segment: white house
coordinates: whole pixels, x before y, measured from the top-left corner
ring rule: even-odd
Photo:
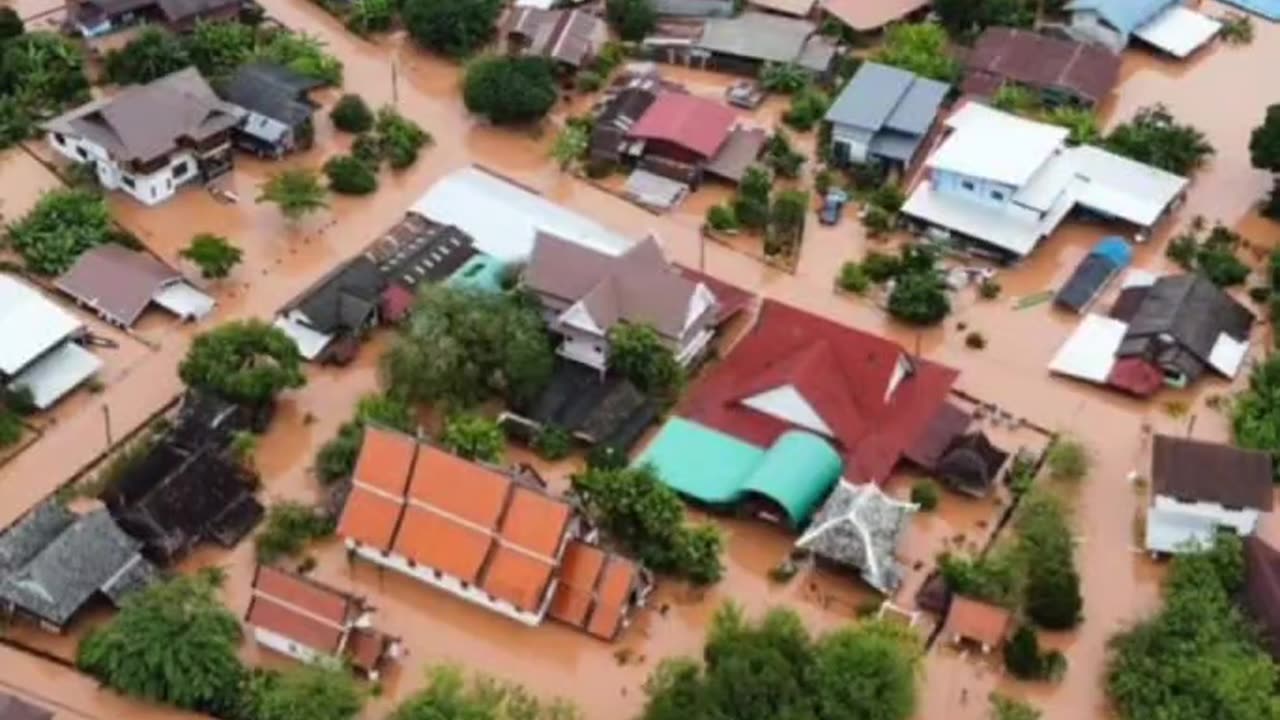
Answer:
[[[147,205],[156,205],[172,197],[180,186],[192,182],[206,182],[231,170],[232,164],[231,133],[245,115],[243,109],[219,99],[195,68],[185,68],[146,85],[130,86],[114,96],[97,99],[43,124],[50,145],[57,152],[76,163],[92,165],[103,188],[122,191]]]
[[[1269,453],[1157,434],[1154,441],[1152,469],[1152,497],[1147,511],[1145,541],[1147,550],[1153,553],[1174,553],[1210,544],[1217,532],[1229,531],[1244,537],[1254,533],[1262,513],[1271,512],[1274,500],[1272,462]]]
[[[970,101],[945,120],[949,134],[926,161],[927,174],[909,196],[901,212],[931,235],[968,244],[974,251],[1008,261],[1027,255],[1073,211],[1082,211],[1100,217],[1128,222],[1144,233],[1180,201],[1187,179],[1091,146],[1067,146],[1067,129],[1029,120]]]
[[[103,366],[100,359],[75,341],[87,333],[84,324],[38,291],[7,275],[0,275],[0,384],[13,389],[24,388],[30,391],[36,408],[46,409],[96,373]]]
[[[1068,32],[1080,39],[1102,45],[1116,53],[1123,51],[1134,37],[1176,58],[1185,58],[1211,40],[1221,29],[1220,22],[1183,6],[1181,0],[1071,0],[1065,7],[1071,13]]]

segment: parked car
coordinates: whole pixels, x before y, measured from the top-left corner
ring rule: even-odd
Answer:
[[[819,213],[819,221],[825,225],[833,225],[837,224],[841,216],[844,206],[848,201],[848,195],[844,191],[833,189],[828,192],[824,199],[822,208]]]
[[[726,91],[726,99],[729,104],[746,109],[754,109],[760,106],[764,99],[765,93],[756,81],[743,79],[734,82]]]

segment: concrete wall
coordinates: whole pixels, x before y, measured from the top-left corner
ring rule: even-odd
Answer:
[[[159,204],[173,196],[178,187],[199,177],[197,160],[192,153],[185,151],[174,153],[165,167],[148,175],[135,175],[120,167],[104,148],[86,139],[54,133],[48,133],[48,143],[60,154],[77,163],[95,163],[98,180],[105,189],[123,191],[143,203],[150,206]]]
[[[873,133],[863,128],[859,128],[841,123],[832,123],[832,151],[837,160],[847,157],[847,162],[855,164],[863,164],[869,161],[869,145],[873,137]],[[841,147],[847,148],[847,153],[842,155]]]

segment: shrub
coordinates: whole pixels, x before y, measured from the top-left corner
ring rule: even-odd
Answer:
[[[832,171],[824,167],[816,173],[814,177],[814,190],[820,196],[825,196],[831,188],[834,183]]]
[[[52,276],[65,272],[85,250],[112,239],[114,233],[111,216],[102,195],[90,191],[79,189],[58,189],[46,193],[26,215],[8,228],[8,242],[21,254],[28,269],[38,274]]]
[[[671,349],[666,345],[653,327],[643,324],[619,323],[608,331],[609,349],[608,365],[609,371],[627,379],[643,392],[666,404],[674,403],[683,387],[685,377],[683,368],[676,359]]]
[[[580,92],[585,93],[589,93],[597,91],[604,85],[604,77],[596,72],[588,70],[580,71],[575,79],[575,88]]]
[[[940,500],[940,493],[938,487],[933,481],[926,479],[922,479],[915,482],[912,487],[910,496],[911,502],[915,503],[924,511],[929,512],[935,510]]]
[[[331,158],[324,164],[324,171],[327,177],[329,189],[339,194],[352,195],[366,195],[378,190],[378,181],[374,172],[367,163],[358,158],[351,155],[339,155]]]
[[[381,144],[378,137],[374,134],[366,133],[356,137],[351,146],[351,156],[366,164],[371,170],[376,171],[384,160]]]
[[[759,78],[761,88],[767,91],[784,94],[796,93],[809,85],[811,76],[807,70],[793,63],[776,63],[766,62],[761,68]]]
[[[732,206],[718,204],[709,208],[706,216],[707,224],[714,230],[723,232],[735,230],[740,226]]]
[[[591,470],[617,470],[625,467],[628,461],[626,453],[617,447],[612,445],[602,443],[592,446],[587,455],[587,467]]]
[[[772,179],[766,169],[754,164],[747,169],[737,191],[732,207],[735,217],[742,227],[752,230],[762,230],[769,222],[769,196],[772,185]]]
[[[981,332],[975,331],[970,331],[965,338],[965,345],[969,348],[977,350],[985,349],[987,342],[985,337]]]
[[[534,448],[542,458],[552,461],[560,460],[568,456],[572,449],[572,438],[568,431],[561,427],[554,425],[549,425],[541,428],[535,437],[533,443]]]
[[[880,206],[874,205],[868,205],[862,214],[861,221],[869,237],[874,238],[882,237],[893,229],[894,223],[894,215]]]
[[[783,116],[783,121],[789,126],[801,132],[807,132],[821,122],[831,102],[827,94],[814,86],[810,85],[792,95],[790,106]]]
[[[276,29],[258,33],[253,53],[253,58],[282,65],[299,74],[329,86],[338,86],[342,85],[343,63],[326,51],[324,43],[315,37],[308,34]]]
[[[639,42],[653,31],[657,23],[657,12],[651,0],[606,0],[606,19],[624,41]]]
[[[1002,288],[999,282],[991,278],[983,279],[978,288],[978,291],[981,298],[989,300],[995,299],[1001,294]]]
[[[192,239],[189,245],[178,253],[181,257],[190,261],[199,267],[203,278],[213,280],[226,278],[234,268],[242,261],[243,253],[241,249],[232,244],[224,237],[208,233],[197,233]]]
[[[868,198],[869,204],[882,209],[892,214],[898,213],[905,202],[905,196],[897,184],[889,183],[882,183]]]
[[[1003,650],[1003,658],[1006,669],[1017,678],[1025,680],[1040,680],[1044,675],[1044,662],[1040,651],[1038,639],[1034,629],[1026,625],[1020,625],[1005,644]]]
[[[190,61],[185,45],[178,36],[154,26],[146,26],[121,49],[107,52],[105,63],[105,74],[111,82],[122,85],[148,83],[188,66]]]
[[[492,122],[499,125],[528,123],[542,118],[554,105],[558,96],[555,80],[550,63],[541,57],[504,57],[490,56],[477,59],[467,66],[464,79],[464,103],[470,112],[487,117]]]
[[[355,134],[364,133],[372,129],[374,122],[374,116],[372,111],[360,95],[354,94],[344,94],[338,101],[330,112],[330,117],[335,127],[342,131]]]
[[[1046,461],[1049,468],[1049,476],[1055,480],[1070,481],[1076,481],[1085,477],[1089,471],[1090,459],[1087,449],[1081,442],[1070,437],[1063,436],[1056,439],[1048,449]]]
[[[353,32],[363,36],[368,34],[389,31],[393,26],[395,15],[395,9],[392,0],[356,0],[350,5],[350,10],[344,25]]]
[[[869,289],[871,281],[862,265],[852,261],[846,261],[842,266],[837,281],[838,286],[845,291],[860,295],[865,293]]]
[[[946,294],[944,285],[934,270],[908,272],[897,277],[889,297],[888,308],[892,316],[909,324],[925,326],[938,324],[950,311],[950,302]]]
[[[19,442],[23,436],[24,430],[20,417],[8,407],[0,405],[0,449],[12,446]]]
[[[1201,167],[1215,152],[1202,131],[1192,126],[1178,123],[1165,106],[1157,105],[1140,109],[1131,120],[1114,128],[1105,140],[1104,146],[1113,152],[1179,175],[1188,175]]]
[[[496,421],[475,414],[458,414],[447,418],[440,440],[440,444],[462,458],[489,463],[499,463],[505,449],[506,439],[502,429]]]
[[[387,160],[392,169],[398,170],[406,168],[416,162],[420,149],[433,142],[433,138],[417,124],[402,115],[394,107],[384,106],[377,113],[375,127],[375,131],[378,138],[381,156]]]
[[[901,272],[902,266],[900,258],[873,250],[866,254],[861,264],[864,271],[871,281],[877,283],[883,283],[898,276]]]
[[[315,508],[301,503],[285,501],[271,506],[267,514],[265,525],[255,538],[256,555],[259,563],[270,564],[283,557],[292,557],[300,554],[308,542],[330,535],[334,529],[333,519],[326,516]]]
[[[954,82],[960,76],[961,66],[950,51],[945,30],[939,25],[928,22],[916,24],[894,24],[887,30],[881,49],[872,56],[876,61],[901,68],[932,79],[947,82]]]
[[[452,57],[463,57],[483,47],[494,34],[497,20],[503,6],[501,0],[403,0],[401,13],[405,26],[412,37],[425,48],[443,53]]]

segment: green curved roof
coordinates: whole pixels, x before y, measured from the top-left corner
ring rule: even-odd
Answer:
[[[786,510],[793,525],[800,525],[807,521],[838,480],[842,469],[841,458],[826,441],[811,433],[798,430],[789,430],[781,435],[764,455],[763,460],[742,485],[742,490],[755,492],[773,500]]]
[[[672,417],[637,460],[637,464],[650,464],[664,483],[683,495],[712,506],[728,506],[738,502],[751,492],[768,498],[785,510],[792,526],[804,525],[840,477],[842,465],[840,457],[826,441],[815,435],[799,430],[787,431],[766,451],[726,434],[683,418]]]

